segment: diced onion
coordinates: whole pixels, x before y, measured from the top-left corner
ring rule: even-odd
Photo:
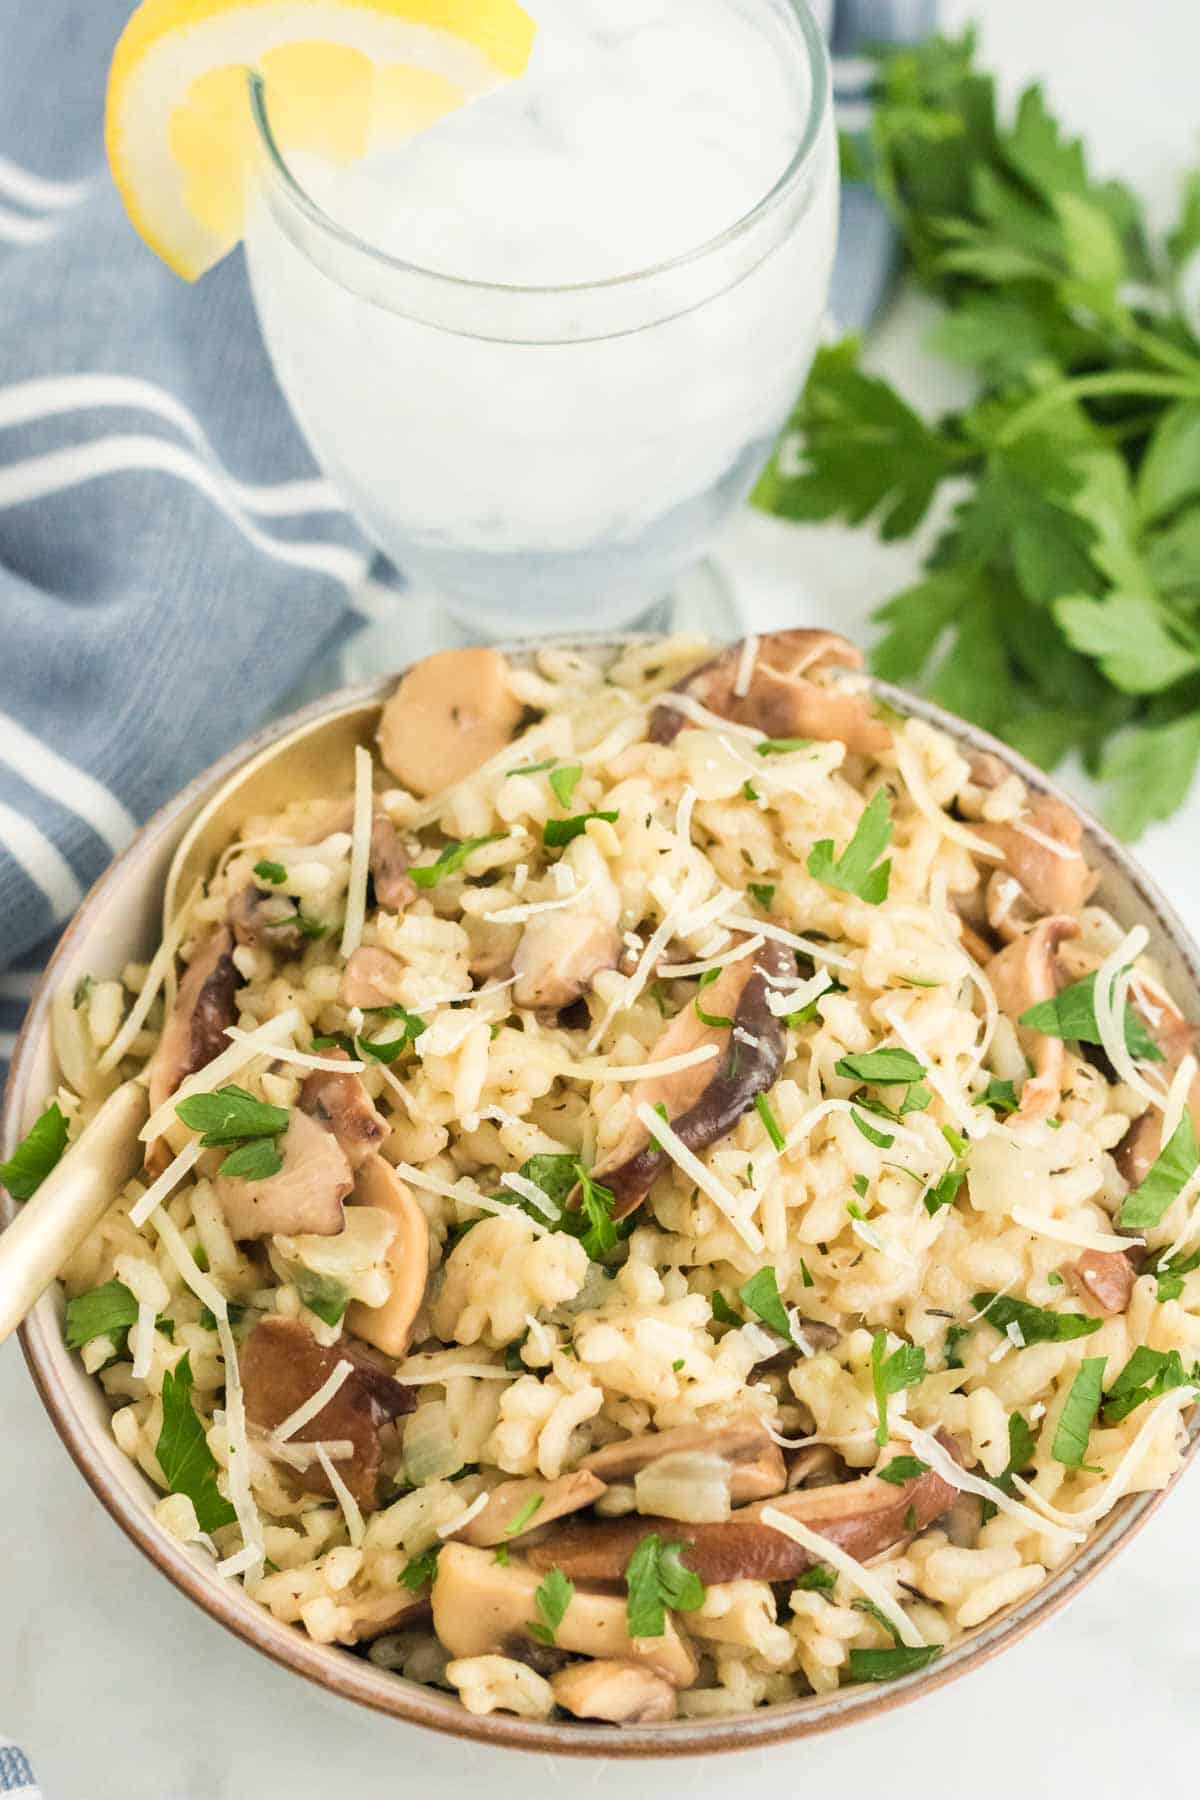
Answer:
[[[710,1452],[678,1451],[658,1458],[636,1473],[634,1481],[637,1511],[645,1516],[659,1516],[687,1523],[721,1522],[730,1516],[732,1471],[727,1459]]]
[[[463,1460],[456,1443],[445,1401],[437,1400],[418,1407],[409,1417],[404,1435],[404,1453],[405,1471],[410,1482],[418,1487],[437,1479],[444,1479],[458,1470]]]

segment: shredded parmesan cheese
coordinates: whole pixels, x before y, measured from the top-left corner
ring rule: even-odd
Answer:
[[[768,1009],[775,1017],[785,1017],[804,1008],[832,987],[832,978],[827,970],[821,969],[810,979],[799,982],[789,991],[767,991],[766,999]],[[772,990],[776,989],[783,984],[772,983]]]
[[[481,915],[486,921],[501,923],[520,923],[536,915],[569,907],[578,903],[589,893],[591,886],[590,881],[555,900],[521,904],[491,911]]]
[[[677,806],[675,830],[676,836],[686,845],[690,846],[692,814],[698,796],[696,790],[690,785],[685,785]]]
[[[224,1295],[207,1274],[200,1270],[182,1234],[166,1212],[159,1208],[152,1214],[152,1222],[164,1249],[184,1282],[196,1296],[219,1320],[227,1315],[227,1305]]]
[[[251,1566],[260,1565],[265,1556],[262,1525],[252,1493],[249,1445],[236,1344],[229,1322],[226,1305],[222,1297],[220,1309],[214,1308],[225,1371],[225,1408],[229,1461],[227,1473],[231,1500],[241,1528],[244,1546],[255,1552]]]
[[[1075,1225],[1039,1214],[1034,1208],[1014,1203],[1010,1215],[1013,1222],[1036,1234],[1085,1250],[1122,1252],[1144,1243],[1144,1238],[1123,1236]]]
[[[568,1078],[591,1082],[616,1082],[637,1081],[670,1075],[713,1059],[720,1054],[718,1046],[710,1043],[672,1057],[650,1062],[625,1065],[599,1060],[561,1061],[561,1073]]]
[[[705,707],[692,696],[684,693],[669,691],[657,696],[656,704],[666,706],[681,713],[695,725],[726,734],[732,734],[752,743],[764,742],[766,734],[757,729],[735,723],[716,714]]]
[[[1103,1048],[1119,1078],[1155,1107],[1164,1108],[1166,1097],[1146,1080],[1137,1067],[1126,1043],[1125,1034],[1126,1004],[1132,973],[1128,966],[1142,953],[1149,941],[1149,932],[1143,924],[1133,928],[1104,960],[1096,971],[1093,994],[1094,1011]]]
[[[213,1091],[260,1055],[274,1057],[280,1048],[305,1022],[298,1008],[289,1008],[222,1052],[202,1069],[187,1078],[179,1087],[150,1117],[139,1133],[139,1141],[150,1142],[177,1121],[176,1107],[180,1101],[194,1094]]]
[[[1076,1526],[1089,1527],[1098,1522],[1123,1496],[1150,1439],[1164,1414],[1191,1404],[1200,1391],[1193,1387],[1181,1387],[1166,1394],[1151,1411],[1113,1472],[1082,1508],[1068,1512],[1057,1508],[1019,1475],[1013,1475],[1014,1483],[1047,1519],[1068,1531],[1080,1542],[1085,1534],[1074,1530]]]
[[[1019,818],[1011,821],[1012,829],[1045,849],[1050,853],[1063,860],[1082,860],[1081,851],[1057,839]]]
[[[321,1386],[277,1427],[272,1435],[275,1443],[282,1443],[292,1437],[319,1414],[334,1397],[353,1372],[353,1365],[350,1360],[342,1358]]]
[[[195,1164],[203,1152],[200,1140],[196,1136],[174,1158],[167,1167],[130,1209],[129,1220],[133,1226],[140,1228],[172,1190],[178,1186]]]
[[[444,1383],[450,1380],[463,1378],[478,1379],[516,1380],[519,1372],[509,1370],[503,1365],[478,1362],[458,1361],[432,1355],[412,1359],[398,1366],[390,1378],[401,1384],[418,1386]]]
[[[780,1533],[838,1572],[853,1587],[872,1602],[893,1626],[901,1642],[912,1648],[922,1648],[925,1640],[882,1581],[832,1540],[772,1506],[764,1506],[759,1516],[761,1523]]]
[[[354,1443],[350,1440],[324,1440],[319,1443],[314,1441],[299,1443],[281,1443],[273,1439],[267,1439],[264,1447],[273,1459],[282,1461],[298,1472],[304,1472],[318,1460],[318,1450],[322,1449],[331,1460],[349,1460],[354,1454]]]
[[[1196,1057],[1189,1052],[1181,1062],[1172,1081],[1165,1100],[1160,1136],[1160,1152],[1164,1150],[1180,1124],[1193,1080],[1197,1071]]]
[[[163,940],[150,963],[141,987],[123,1024],[96,1063],[97,1073],[106,1073],[117,1067],[145,1022],[160,988],[173,968],[178,947],[184,935],[185,924],[201,886],[198,881],[164,932]]]
[[[272,1052],[272,1060],[312,1070],[346,1073],[361,1072],[366,1066],[365,1062],[344,1058],[336,1059],[298,1050],[290,1046],[282,1046]],[[226,1027],[224,1035],[236,1043],[250,1042],[256,1036],[237,1027]]]
[[[741,698],[748,693],[759,651],[759,639],[757,635],[749,635],[743,640],[736,673],[733,690],[735,696]]]
[[[486,1509],[491,1495],[485,1491],[476,1497],[472,1503],[446,1523],[437,1527],[436,1532],[438,1537],[444,1539],[459,1531]]]
[[[949,1485],[959,1491],[973,1494],[994,1504],[999,1510],[1020,1521],[1027,1528],[1043,1534],[1048,1531],[1066,1536],[1075,1542],[1083,1542],[1085,1534],[1061,1523],[1053,1523],[1020,1502],[1014,1500],[991,1482],[969,1473],[960,1466],[934,1435],[917,1427],[901,1416],[893,1420],[893,1431],[907,1440],[919,1458],[924,1461]],[[1020,1477],[1013,1477],[1018,1486],[1022,1485]]]
[[[514,1172],[507,1172],[500,1177],[500,1184],[531,1203],[553,1222],[562,1217],[562,1210],[533,1180]]]
[[[395,1165],[397,1174],[414,1186],[460,1202],[475,1209],[518,1220],[538,1236],[549,1235],[548,1228],[516,1207],[483,1195],[464,1178],[454,1185],[402,1162]]]
[[[730,950],[705,960],[676,964],[659,964],[658,975],[664,978],[688,978],[726,967],[753,954],[763,946],[765,940],[761,933],[756,933],[753,937],[738,944]]]
[[[699,1189],[707,1195],[738,1233],[751,1251],[758,1253],[763,1250],[765,1242],[757,1226],[743,1215],[734,1197],[687,1147],[667,1122],[646,1102],[641,1102],[636,1109],[639,1119],[664,1152]]]
[[[915,757],[900,733],[893,739],[898,771],[902,777],[915,807],[943,836],[960,844],[974,855],[996,862],[1003,862],[1003,853],[988,841],[977,836],[947,814],[932,797]]]
[[[805,938],[776,925],[756,920],[750,917],[733,914],[727,917],[725,922],[731,929],[761,934],[765,937],[802,951],[815,960],[827,963],[838,968],[848,968],[852,966],[850,959],[833,951],[826,944]]]
[[[215,1572],[219,1575],[227,1577],[234,1577],[247,1571],[259,1561],[262,1553],[255,1544],[246,1544],[240,1549],[217,1563]]]
[[[133,1333],[135,1348],[131,1375],[136,1379],[145,1379],[151,1369],[156,1316],[156,1307],[147,1301],[140,1301]]]
[[[365,919],[373,818],[372,763],[369,751],[361,745],[355,747],[355,781],[352,838],[345,918],[339,953],[346,959],[360,946]]]
[[[317,1445],[317,1458],[328,1480],[344,1516],[351,1545],[356,1548],[362,1544],[365,1534],[365,1526],[360,1508],[322,1445]]]

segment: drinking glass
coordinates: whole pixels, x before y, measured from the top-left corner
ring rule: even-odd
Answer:
[[[484,637],[565,628],[622,629],[657,606],[697,564],[755,481],[808,369],[825,309],[836,234],[837,160],[825,42],[803,0],[748,0],[755,27],[769,34],[773,56],[790,59],[803,100],[792,160],[752,209],[682,255],[616,278],[566,286],[512,286],[464,279],[404,261],[346,228],[318,204],[301,163],[280,151],[262,81],[250,76],[251,106],[263,152],[264,180],[247,230],[247,254],[258,316],[279,381],[318,462],[369,535],[426,601],[432,594],[460,625]]]

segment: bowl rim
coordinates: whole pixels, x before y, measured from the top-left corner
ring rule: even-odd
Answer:
[[[328,1692],[386,1715],[468,1741],[544,1754],[628,1758],[725,1752],[806,1738],[881,1715],[927,1695],[989,1661],[1056,1613],[1140,1531],[1176,1485],[1200,1449],[1200,1409],[1193,1408],[1182,1464],[1163,1489],[1122,1498],[1096,1533],[1034,1593],[984,1625],[924,1671],[874,1688],[861,1684],[728,1716],[617,1729],[589,1721],[542,1723],[505,1714],[471,1715],[457,1699],[399,1677],[336,1645],[318,1645],[296,1627],[277,1620],[233,1582],[221,1583],[195,1553],[174,1542],[109,1469],[96,1432],[55,1374],[54,1353],[63,1339],[54,1283],[18,1330],[28,1371],[50,1420],[81,1474],[114,1522],[174,1586],[243,1642]],[[335,712],[385,698],[404,669],[368,681],[341,687],[263,727],[209,766],[160,807],[95,882],[66,926],[30,1001],[13,1053],[0,1123],[0,1147],[17,1140],[36,1049],[49,1028],[49,1007],[60,966],[87,935],[94,912],[152,855],[188,811],[198,807],[243,763],[291,731]],[[947,733],[960,745],[995,754],[1036,792],[1061,800],[1080,818],[1088,844],[1119,871],[1181,961],[1194,989],[1200,993],[1200,954],[1170,902],[1126,850],[1091,813],[1035,766],[986,731],[899,687],[871,677],[874,698]],[[498,648],[516,658],[542,649],[616,650],[659,634],[580,634],[505,642]],[[0,1225],[9,1223],[15,1208],[0,1190]]]

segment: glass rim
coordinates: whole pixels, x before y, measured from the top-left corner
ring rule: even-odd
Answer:
[[[703,262],[737,240],[777,209],[800,185],[816,155],[831,102],[831,66],[827,42],[806,0],[781,0],[799,31],[811,81],[811,94],[803,130],[791,158],[774,182],[747,211],[700,244],[651,265],[598,280],[560,284],[518,284],[484,281],[456,275],[389,253],[345,226],[318,204],[295,174],[280,147],[270,120],[264,78],[252,68],[247,73],[251,113],[271,174],[277,178],[288,201],[323,235],[336,241],[353,254],[364,257],[383,270],[455,291],[510,299],[581,296],[623,289],[654,281],[674,271]]]

